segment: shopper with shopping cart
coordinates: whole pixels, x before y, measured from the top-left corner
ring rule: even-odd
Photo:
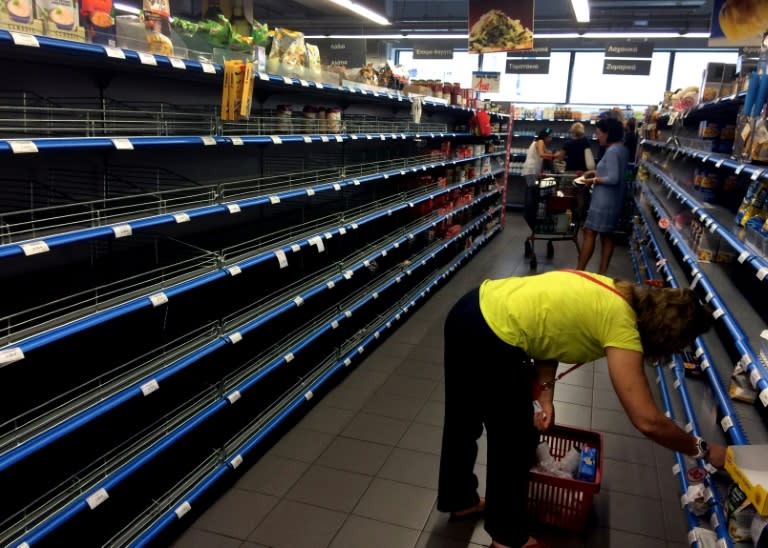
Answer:
[[[532,204],[538,203],[539,199],[539,189],[537,181],[543,171],[544,161],[561,160],[564,156],[564,151],[553,152],[549,147],[552,141],[552,132],[551,128],[544,128],[538,132],[534,140],[529,147],[526,153],[526,158],[522,170],[522,174],[526,182],[526,193],[525,204]],[[526,207],[526,219],[532,226],[535,222],[535,210],[532,214]],[[533,215],[532,219],[528,218]]]
[[[600,144],[607,147],[595,170],[585,172],[582,181],[593,189],[589,207],[583,227],[583,239],[578,259],[577,270],[585,270],[593,254],[597,235],[600,234],[601,248],[600,266],[598,270],[599,274],[606,274],[615,248],[614,233],[618,227],[623,209],[626,190],[626,177],[628,152],[624,144],[624,127],[620,121],[610,118],[598,120],[596,127],[596,135]]]
[[[624,409],[634,426],[647,437],[666,448],[709,461],[714,466],[723,467],[726,449],[686,433],[657,408],[644,373],[644,356],[662,356],[683,350],[711,326],[711,314],[690,289],[653,288],[574,270],[563,270],[532,276],[489,280],[460,299],[449,312],[444,328],[445,412],[438,493],[438,510],[450,513],[453,520],[484,515],[486,529],[493,540],[492,548],[545,547],[531,536],[526,516],[529,476],[540,434],[554,423],[553,397],[558,363],[583,363],[606,357],[611,382]],[[487,467],[486,500],[477,495],[478,482],[473,470],[483,426],[487,433]],[[541,412],[534,413],[532,398],[541,406]]]

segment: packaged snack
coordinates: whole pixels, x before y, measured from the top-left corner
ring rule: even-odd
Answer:
[[[317,124],[318,110],[316,106],[306,105],[303,110],[302,114],[303,122],[303,132],[307,134],[317,133]]]
[[[4,28],[14,31],[43,35],[43,27],[41,19],[35,17],[35,9],[34,0],[0,0],[0,28]]]
[[[268,59],[268,68],[269,72],[303,77],[306,57],[306,50],[303,33],[298,32],[278,27],[275,31]]]
[[[340,108],[329,108],[326,112],[326,128],[328,133],[339,133],[342,131],[341,110]]]
[[[278,105],[276,112],[276,129],[279,134],[288,134],[293,133],[292,126],[292,109],[291,105],[287,105]]]
[[[317,45],[306,43],[306,72],[307,76],[317,79],[320,77],[322,70],[320,52]]]
[[[116,33],[114,11],[112,0],[81,0],[80,14],[85,28],[87,37],[90,42],[110,46],[116,46]]]
[[[37,17],[43,20],[46,35],[67,40],[83,41],[85,37],[84,29],[80,25],[79,12],[77,8],[77,3],[73,0],[37,0]]]
[[[724,511],[728,520],[728,530],[731,537],[734,542],[749,542],[751,539],[751,530],[752,520],[755,515],[755,511],[744,493],[738,485],[734,482],[729,486],[727,497],[723,504]]]
[[[253,63],[249,62],[245,62],[244,65],[243,79],[240,110],[239,115],[241,119],[246,119],[250,117],[252,105],[254,78],[254,70]]]
[[[151,31],[146,32],[147,51],[150,53],[155,53],[163,55],[172,56],[174,51],[172,42],[171,42],[170,38],[159,32]]]

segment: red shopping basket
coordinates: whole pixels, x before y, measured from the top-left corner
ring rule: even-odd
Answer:
[[[529,486],[528,511],[530,516],[550,525],[573,531],[580,531],[585,528],[593,496],[600,488],[603,452],[602,433],[558,425],[554,425],[546,433],[541,434],[541,442],[548,442],[553,459],[557,461],[564,457],[570,449],[576,445],[593,447],[597,449],[597,461],[595,481],[586,481],[557,477],[532,471],[530,475]]]

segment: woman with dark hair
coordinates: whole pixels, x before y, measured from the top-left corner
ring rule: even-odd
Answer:
[[[554,152],[548,148],[552,140],[552,131],[549,127],[538,131],[535,139],[528,148],[522,171],[522,175],[525,177],[527,186],[535,186],[538,177],[542,172],[543,164],[544,160],[562,159],[564,155],[563,151]]]
[[[534,464],[539,435],[554,423],[553,396],[557,363],[583,363],[606,357],[611,383],[632,424],[649,439],[669,449],[708,461],[718,469],[724,465],[726,446],[710,444],[680,428],[656,406],[644,370],[644,356],[660,356],[683,350],[711,326],[711,314],[690,289],[652,288],[576,270],[563,270],[532,276],[487,280],[459,300],[449,312],[444,326],[445,408],[437,509],[451,514],[452,520],[484,516],[486,531],[491,535],[493,548],[545,547],[531,535],[526,516],[529,470]],[[486,499],[479,497],[473,469],[483,426],[487,433],[487,468]],[[533,411],[534,398],[542,410]]]
[[[626,175],[628,152],[623,142],[625,129],[620,121],[608,118],[599,120],[596,125],[596,136],[601,145],[607,146],[605,153],[597,165],[597,169],[584,172],[584,184],[591,185],[593,190],[590,204],[583,230],[583,239],[578,261],[578,270],[585,270],[593,254],[597,235],[600,234],[601,244],[600,274],[606,274],[615,246],[613,234],[617,227],[623,207],[626,188],[625,179]]]

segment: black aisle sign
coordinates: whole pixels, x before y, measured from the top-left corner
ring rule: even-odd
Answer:
[[[550,46],[535,46],[529,50],[513,51],[507,52],[507,58],[519,58],[523,57],[544,58],[548,58],[551,54],[551,50]]]
[[[623,42],[610,43],[606,46],[605,53],[605,58],[639,58],[648,59],[652,58],[654,46],[653,42],[635,42],[625,41]]]
[[[752,58],[756,59],[759,58],[761,48],[758,46],[754,47],[743,47],[739,48],[739,56],[744,56],[748,58]]]
[[[634,75],[649,75],[651,67],[651,60],[631,60],[609,59],[604,59],[603,74]]]
[[[323,64],[334,66],[351,67],[361,67],[365,65],[366,58],[365,51],[365,40],[354,40],[329,39],[317,41],[319,47]]]
[[[508,74],[549,74],[550,59],[539,59],[521,60],[507,59],[505,72]]]
[[[445,43],[432,41],[426,41],[424,42],[415,42],[413,46],[413,59],[453,59],[453,47],[449,43]]]

